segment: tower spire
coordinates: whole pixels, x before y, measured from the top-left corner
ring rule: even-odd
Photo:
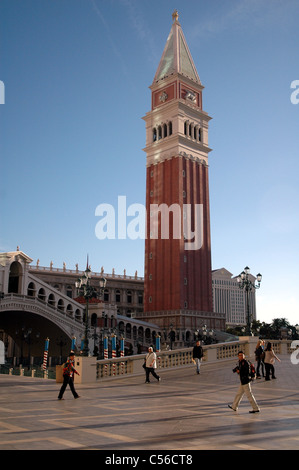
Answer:
[[[153,84],[170,76],[176,73],[180,74],[188,78],[197,83],[201,84],[200,79],[198,74],[189,49],[180,24],[178,20],[179,15],[176,9],[172,15],[173,23],[157,70],[154,79]]]
[[[172,18],[175,23],[176,20],[177,22],[179,17],[177,9],[175,9],[172,15]]]

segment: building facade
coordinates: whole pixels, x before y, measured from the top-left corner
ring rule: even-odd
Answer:
[[[247,321],[246,306],[246,294],[244,289],[240,289],[236,276],[234,277],[229,271],[224,268],[212,270],[213,301],[213,308],[216,313],[225,313],[226,319],[226,323],[227,327],[240,325],[241,326],[246,325]],[[256,301],[255,288],[249,294],[249,309],[252,320],[256,320]],[[252,282],[255,280],[255,276],[249,275]]]

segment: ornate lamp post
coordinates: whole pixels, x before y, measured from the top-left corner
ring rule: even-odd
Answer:
[[[98,293],[97,289],[91,286],[91,271],[88,266],[88,261],[87,264],[86,269],[82,277],[78,279],[75,283],[77,290],[78,295],[83,296],[86,302],[85,315],[84,321],[85,325],[85,329],[84,346],[82,356],[89,356],[89,342],[88,338],[89,334],[89,317],[88,313],[89,307],[89,301],[93,298],[101,297],[104,291],[106,284],[106,278],[100,278],[99,285],[100,290]]]
[[[171,322],[170,327],[170,331],[169,335],[170,341],[170,350],[172,350],[173,343],[175,340],[175,331],[173,331],[173,325]]]
[[[242,272],[237,278],[238,284],[240,289],[245,289],[246,295],[246,304],[247,324],[245,329],[245,333],[249,336],[253,335],[251,328],[251,318],[250,311],[249,294],[253,289],[257,289],[260,288],[260,284],[262,279],[262,275],[260,273],[256,275],[257,284],[249,279],[250,269],[247,265]]]

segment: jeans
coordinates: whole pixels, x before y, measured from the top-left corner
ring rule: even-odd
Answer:
[[[197,372],[199,373],[200,371],[201,362],[201,358],[194,358],[194,359],[196,363]]]
[[[258,359],[257,362],[257,376],[260,376],[260,366],[262,370],[262,374],[264,377],[264,364],[262,360],[260,359]]]

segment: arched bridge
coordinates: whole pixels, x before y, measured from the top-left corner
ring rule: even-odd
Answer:
[[[6,253],[0,253],[0,329],[12,337],[18,346],[22,349],[23,341],[30,342],[31,354],[40,355],[44,341],[48,337],[50,341],[52,353],[59,355],[62,345],[68,350],[71,346],[72,337],[76,337],[76,344],[78,348],[84,329],[83,320],[84,306],[59,291],[27,271],[29,264],[32,260],[21,251]]]

